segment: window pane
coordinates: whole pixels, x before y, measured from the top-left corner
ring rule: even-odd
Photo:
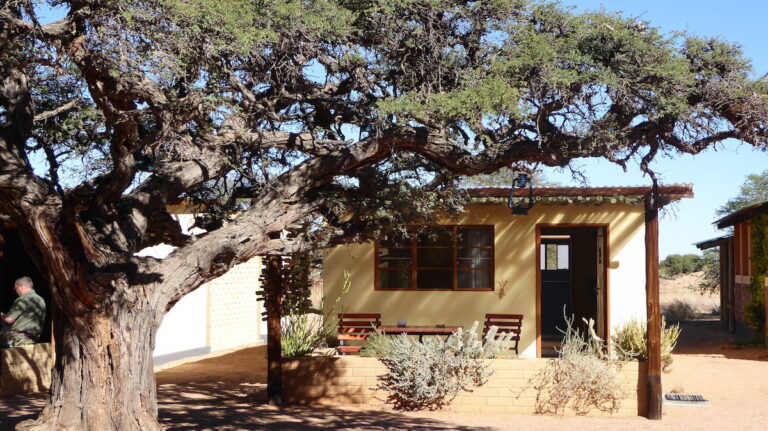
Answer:
[[[569,269],[569,245],[565,244],[558,244],[557,247],[557,269]]]
[[[491,228],[481,227],[473,227],[469,228],[457,228],[457,243],[459,246],[478,247],[489,247],[493,245],[493,231]]]
[[[448,290],[453,289],[453,270],[417,270],[417,289],[429,290],[442,289],[446,289]]]
[[[384,289],[406,289],[410,288],[410,281],[411,271],[403,270],[380,270],[379,284],[379,288]]]
[[[419,248],[417,251],[417,267],[449,268],[453,267],[453,248]]]
[[[458,249],[458,268],[489,268],[493,266],[492,255],[493,249]]]
[[[381,268],[409,268],[411,264],[411,248],[379,248],[379,264]]]
[[[445,246],[449,247],[453,246],[452,231],[450,227],[428,227],[419,232],[417,246]]]
[[[546,244],[546,270],[557,270],[557,244]]]
[[[458,288],[463,289],[491,289],[492,271],[488,270],[482,270],[466,271],[460,270],[458,273]]]
[[[540,269],[542,270],[546,270],[546,261],[547,263],[546,255],[547,257],[546,250],[546,244],[541,244],[540,249]]]

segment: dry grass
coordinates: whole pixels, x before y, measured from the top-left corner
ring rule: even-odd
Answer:
[[[662,312],[669,322],[676,321],[692,320],[698,317],[719,314],[719,295],[700,294],[690,288],[697,286],[702,281],[703,271],[691,274],[683,275],[670,279],[662,279],[660,282],[660,300]]]

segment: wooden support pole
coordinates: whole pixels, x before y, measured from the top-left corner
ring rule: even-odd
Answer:
[[[271,254],[267,259],[267,268],[265,288],[265,306],[267,313],[267,363],[268,367],[267,384],[267,395],[269,404],[277,406],[282,405],[281,348],[281,297],[283,282],[282,258]]]
[[[645,207],[646,291],[647,313],[647,339],[648,361],[647,384],[647,419],[660,420],[662,416],[661,356],[661,323],[659,297],[659,259],[658,236],[658,209],[652,196],[646,196]]]

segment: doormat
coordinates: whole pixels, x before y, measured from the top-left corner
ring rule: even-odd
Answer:
[[[702,407],[709,405],[709,401],[705,399],[702,395],[694,394],[688,394],[668,393],[664,395],[664,404],[673,405],[689,406]]]

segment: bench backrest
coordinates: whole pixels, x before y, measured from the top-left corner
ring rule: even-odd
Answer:
[[[483,335],[484,337],[492,326],[497,326],[497,333],[496,338],[508,333],[515,334],[510,337],[511,342],[509,348],[518,353],[518,345],[520,338],[523,316],[522,314],[486,314],[484,324]]]
[[[376,328],[381,327],[381,314],[375,313],[340,313],[338,316],[338,340],[366,340],[370,334],[374,332]]]

